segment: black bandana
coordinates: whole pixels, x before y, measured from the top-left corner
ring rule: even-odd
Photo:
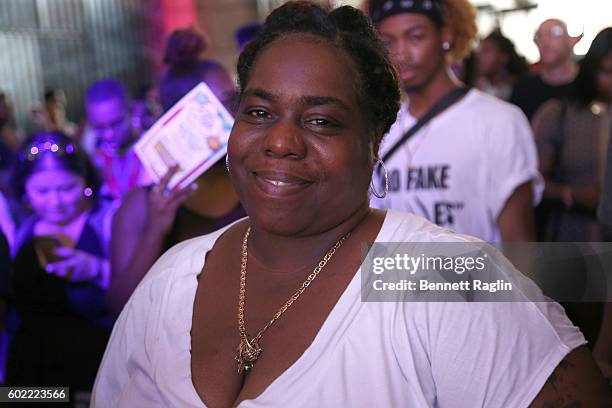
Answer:
[[[440,27],[444,25],[442,6],[442,0],[370,0],[369,13],[373,23],[377,25],[386,18],[397,14],[406,13],[414,13],[423,14],[430,18],[436,25]]]

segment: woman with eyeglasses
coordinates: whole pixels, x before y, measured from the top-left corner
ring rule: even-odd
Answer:
[[[112,320],[105,304],[105,294],[109,278],[108,244],[112,209],[97,200],[99,180],[87,155],[65,134],[53,132],[36,133],[24,143],[20,151],[13,178],[15,193],[30,210],[31,215],[18,226],[13,251],[13,272],[14,305],[18,319],[16,331],[8,355],[7,384],[34,386],[68,386],[73,396],[79,392],[89,392],[112,325]]]

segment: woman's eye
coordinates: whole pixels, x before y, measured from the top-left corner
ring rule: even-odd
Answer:
[[[62,186],[58,189],[62,192],[68,192],[73,190],[76,189],[77,185],[76,184],[72,184],[74,185],[70,185]]]
[[[426,36],[426,33],[422,31],[418,30],[420,31],[411,32],[408,36],[409,39],[413,42],[419,42],[424,40]]]
[[[247,114],[253,118],[260,119],[268,118],[270,117],[269,113],[264,110],[260,109],[254,109],[247,112]]]
[[[323,118],[316,118],[308,121],[309,124],[319,127],[336,127],[335,123]]]
[[[393,45],[394,41],[392,38],[385,36],[381,38],[382,45],[387,48],[389,48]]]

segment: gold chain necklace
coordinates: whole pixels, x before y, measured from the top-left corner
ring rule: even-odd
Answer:
[[[260,355],[262,350],[258,343],[265,331],[293,304],[312,282],[326,265],[350,234],[350,232],[340,238],[330,249],[319,262],[300,287],[258,333],[250,340],[246,330],[244,318],[246,283],[246,274],[248,254],[248,240],[251,230],[250,226],[245,233],[242,244],[242,253],[239,296],[238,307],[238,327],[240,338],[240,343],[237,349],[237,354],[235,358],[238,364],[238,374],[247,373],[253,366]]]

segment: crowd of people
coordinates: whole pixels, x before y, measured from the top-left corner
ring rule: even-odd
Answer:
[[[15,122],[8,95],[0,94],[0,321],[5,385],[70,386],[74,404],[92,401],[93,406],[234,406],[243,400],[260,399],[263,406],[575,406],[606,406],[600,372],[612,381],[612,313],[607,302],[544,307],[524,302],[509,305],[416,305],[358,307],[351,303],[360,291],[352,279],[361,262],[360,242],[457,241],[457,232],[488,242],[606,242],[612,227],[612,143],[612,27],[602,30],[580,60],[572,52],[580,38],[570,36],[563,20],[544,20],[533,36],[540,53],[539,62],[530,66],[498,28],[477,42],[476,12],[467,0],[369,1],[361,11],[345,6],[332,11],[304,2],[292,2],[271,13],[264,26],[250,25],[240,31],[237,81],[219,62],[203,57],[207,43],[194,29],[179,29],[168,37],[164,58],[166,68],[155,87],[143,89],[131,99],[125,85],[115,79],[99,79],[85,91],[86,120],[79,126],[66,119],[64,94],[51,89],[33,116],[35,131],[26,138]],[[154,121],[202,81],[236,119],[226,157],[184,189],[167,189],[176,167],[155,184],[135,154],[134,145]],[[559,392],[552,375],[570,391]],[[410,356],[394,354],[401,345]],[[364,343],[342,340],[345,334]],[[493,343],[479,338],[487,331]]]

